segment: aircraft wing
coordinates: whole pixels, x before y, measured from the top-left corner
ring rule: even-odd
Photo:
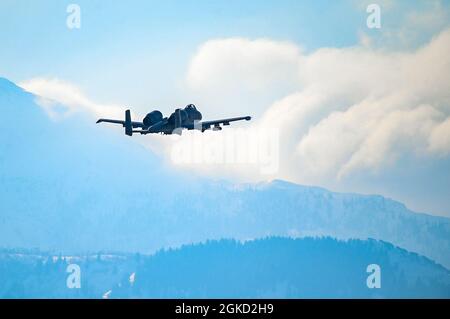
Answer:
[[[213,126],[216,128],[220,128],[220,124],[225,125],[225,126],[230,125],[230,121],[231,122],[237,121],[244,120],[248,121],[252,119],[251,118],[250,116],[246,116],[242,117],[237,117],[224,119],[208,121],[199,122],[197,125],[201,125],[202,131],[209,129]]]
[[[96,121],[98,122],[95,123],[107,122],[105,123],[121,124],[124,128],[125,126],[125,121],[121,120],[105,119],[102,118]],[[144,126],[145,125],[141,122],[135,122],[133,121],[131,122],[132,128],[143,128]]]

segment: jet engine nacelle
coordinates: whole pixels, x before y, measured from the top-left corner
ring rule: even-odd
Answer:
[[[143,120],[143,124],[147,127],[149,127],[163,120],[163,116],[161,112],[157,110],[155,110],[147,114]]]
[[[181,109],[176,109],[170,116],[168,120],[170,124],[174,125],[175,128],[181,127],[182,123],[186,123],[185,122],[188,118],[187,112]]]

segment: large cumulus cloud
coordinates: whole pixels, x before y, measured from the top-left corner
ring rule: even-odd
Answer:
[[[305,55],[293,45],[266,40],[235,39],[215,40],[204,45],[193,59],[189,69],[188,83],[197,89],[207,92],[225,89],[225,98],[238,101],[243,88],[252,91],[260,89],[262,94],[273,86],[282,84],[288,87],[296,85],[296,89],[272,104],[257,120],[257,125],[265,127],[278,127],[282,133],[282,157],[289,160],[285,166],[294,171],[296,166],[302,166],[303,175],[339,178],[359,169],[375,169],[391,163],[402,153],[408,153],[415,156],[447,154],[450,149],[448,130],[450,115],[450,31],[445,31],[423,47],[413,52],[392,52],[370,49],[360,46],[339,49],[327,48]],[[240,88],[231,98],[230,87]]]

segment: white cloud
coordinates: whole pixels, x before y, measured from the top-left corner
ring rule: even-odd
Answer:
[[[447,118],[444,122],[434,127],[429,138],[429,147],[430,151],[443,155],[450,155],[450,118]]]
[[[336,48],[324,48],[305,56],[299,48],[295,50],[294,45],[266,40],[253,40],[246,39],[214,40],[201,47],[190,66],[187,80],[198,92],[202,92],[202,86],[207,93],[211,88],[248,87],[253,80],[257,83],[250,89],[270,90],[270,85],[278,80],[289,69],[287,87],[296,84],[296,89],[272,104],[257,121],[259,127],[278,127],[281,131],[281,176],[302,182],[306,181],[316,183],[329,178],[338,179],[359,170],[377,170],[387,165],[392,165],[401,155],[408,154],[412,156],[446,154],[450,149],[448,133],[450,114],[450,31],[445,31],[423,47],[411,52],[393,52],[385,50],[374,50],[366,47]],[[276,64],[281,61],[280,68],[276,71]],[[236,74],[231,81],[230,74]]]
[[[123,108],[113,105],[107,105],[95,102],[90,99],[76,86],[68,82],[53,78],[44,78],[35,78],[19,83],[19,85],[27,91],[37,95],[39,98],[37,102],[45,109],[52,118],[65,117],[77,112],[85,112],[92,114],[96,117],[123,117]],[[66,107],[62,112],[57,110],[62,106]]]
[[[189,86],[194,89],[199,88],[203,90],[207,87],[219,91],[242,88],[259,93],[263,90],[276,86],[280,82],[285,86],[298,79],[298,70],[294,67],[298,60],[300,49],[295,45],[290,43],[276,42],[266,39],[260,39],[252,41],[242,38],[211,40],[202,45],[190,63],[187,77]],[[216,74],[222,75],[219,79]]]
[[[243,109],[253,115],[257,115],[263,109],[267,107],[267,103],[288,93],[298,87],[300,78],[299,77],[298,59],[300,55],[300,48],[292,43],[284,42],[277,42],[266,39],[259,39],[252,41],[242,38],[232,38],[228,39],[219,39],[208,41],[200,47],[190,63],[187,74],[187,85],[189,90],[194,93],[200,105],[204,105],[204,109],[207,115],[214,116],[229,116],[240,113]],[[212,107],[215,112],[208,112]]]
[[[96,102],[89,98],[79,87],[72,83],[55,78],[51,78],[37,77],[18,84],[27,91],[37,96],[37,104],[43,108],[51,119],[56,120],[63,120],[77,113],[81,112],[92,117],[93,121],[99,118],[124,119],[124,112],[125,108],[117,105],[111,105]],[[136,135],[133,140],[137,142],[156,153],[161,154],[169,154],[173,141],[157,135],[148,135],[144,136]],[[131,110],[133,120],[141,121],[144,116]],[[123,130],[122,126],[110,125],[110,129],[119,130]],[[105,123],[105,128],[109,126]]]
[[[334,48],[323,48],[305,56],[300,48],[291,43],[271,41],[267,39],[253,40],[238,38],[212,40],[201,46],[189,65],[187,80],[188,86],[200,95],[205,95],[206,105],[213,105],[219,99],[240,101],[243,94],[251,101],[250,95],[264,96],[268,109],[262,103],[253,106],[255,113],[261,115],[255,118],[249,130],[261,130],[272,127],[280,132],[279,154],[280,160],[280,171],[273,176],[318,184],[327,179],[339,179],[359,170],[378,170],[393,163],[404,154],[419,156],[423,154],[444,156],[450,152],[449,134],[450,104],[450,31],[445,31],[423,47],[411,52],[392,52],[384,50],[374,50],[366,47]],[[96,117],[123,118],[123,108],[94,102],[85,96],[80,89],[69,83],[55,79],[37,78],[21,83],[22,87],[35,94],[69,107],[68,114],[79,111],[89,112]],[[155,150],[155,145],[170,158],[176,139],[154,140],[146,138],[139,141]],[[268,177],[258,175],[258,169],[228,165],[228,172],[258,179]],[[265,95],[273,86],[284,87],[285,97],[269,102],[277,97]],[[203,140],[219,145],[222,139],[215,134],[204,134]],[[227,170],[217,164],[216,169],[203,166],[198,169],[224,174]],[[236,113],[248,112],[251,108],[236,102]],[[45,106],[53,103],[40,103]]]

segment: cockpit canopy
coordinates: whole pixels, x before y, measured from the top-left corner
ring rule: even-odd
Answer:
[[[201,113],[197,110],[195,105],[193,104],[188,104],[184,109],[188,115],[189,121],[192,122],[197,120],[198,121],[202,119],[202,117]]]
[[[185,109],[190,110],[197,110],[195,105],[193,104],[188,104],[185,108]]]

